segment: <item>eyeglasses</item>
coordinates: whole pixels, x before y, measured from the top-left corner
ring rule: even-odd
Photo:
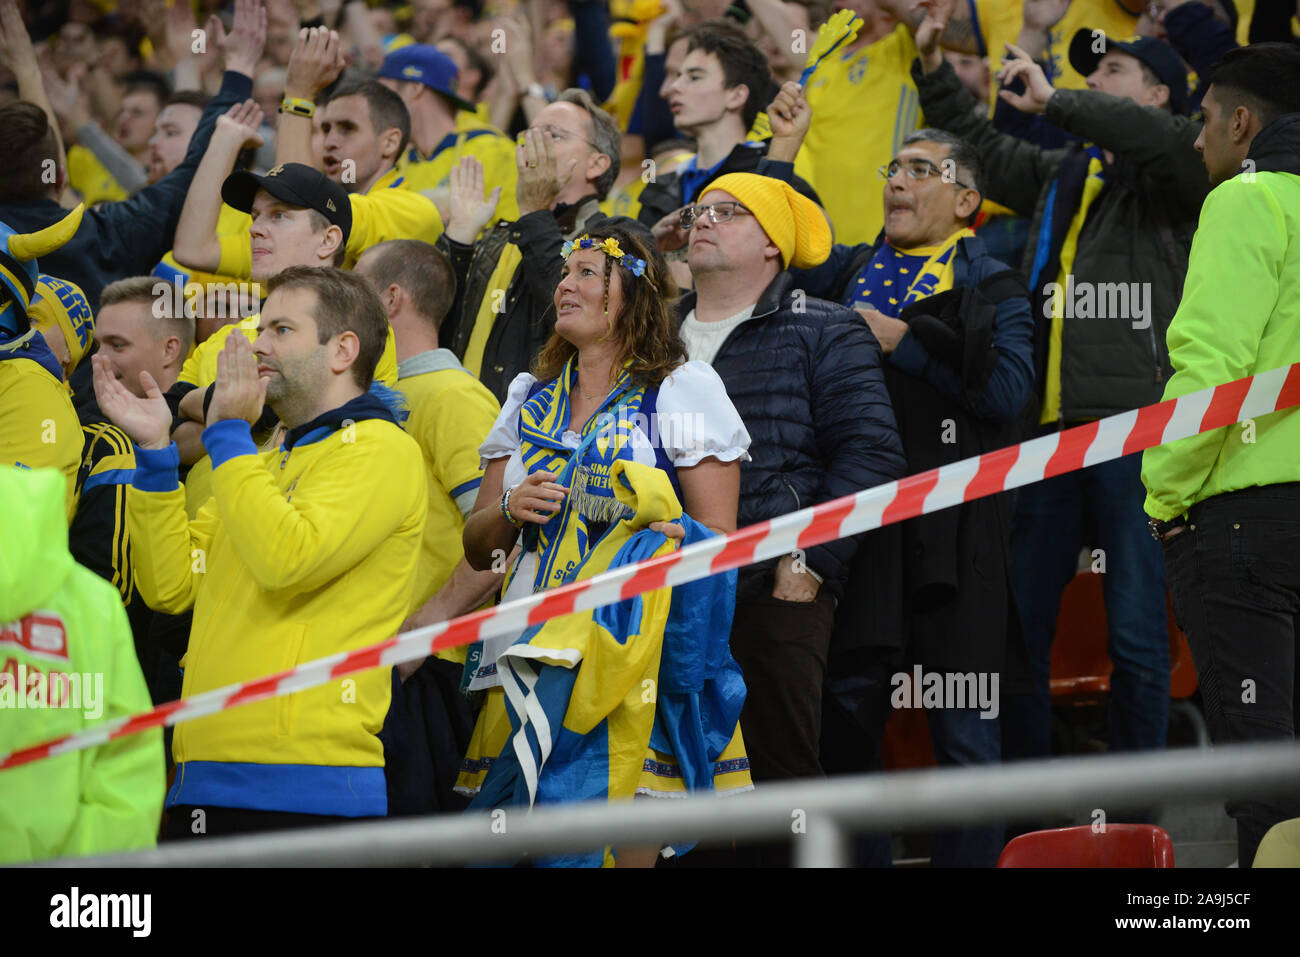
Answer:
[[[517,134],[516,141],[518,145],[524,145],[526,141],[526,133],[530,130],[537,132],[549,133],[553,139],[561,141],[567,139],[578,139],[588,144],[594,149],[600,150],[600,147],[584,137],[570,131],[548,124],[540,124],[521,131]]]
[[[960,188],[970,189],[974,188],[951,177],[948,173],[926,159],[920,158],[914,158],[903,162],[894,159],[888,166],[882,166],[878,168],[878,173],[881,179],[889,181],[902,169],[910,179],[919,180],[937,176],[945,182],[952,182]]]
[[[681,229],[690,230],[707,211],[710,220],[713,224],[718,225],[730,222],[737,213],[753,215],[737,201],[726,201],[717,203],[684,207],[681,212],[679,222]]]

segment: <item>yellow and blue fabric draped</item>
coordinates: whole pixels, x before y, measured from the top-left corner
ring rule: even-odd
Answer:
[[[500,659],[509,739],[489,768],[471,809],[630,798],[641,790],[647,763],[670,765],[689,791],[727,787],[743,776],[744,789],[750,787],[738,722],[745,695],[744,681],[728,647],[736,576],[734,571],[671,589],[663,588],[584,613],[554,619],[527,629]],[[677,544],[647,527],[652,521],[681,520],[688,545],[714,534],[682,513],[665,471],[620,459],[612,467],[613,487],[631,513],[580,564],[574,577],[581,579],[673,551]],[[609,848],[542,859],[538,866],[596,866],[613,862]],[[648,762],[647,754],[656,754],[665,761]]]
[[[959,239],[975,235],[973,230],[963,227],[937,246],[911,249],[898,248],[884,242],[860,272],[853,289],[849,305],[861,305],[874,309],[887,316],[897,317],[908,304],[951,289],[955,275],[954,252]]]
[[[590,523],[610,523],[626,516],[626,509],[615,496],[612,467],[619,458],[631,458],[632,435],[644,396],[644,389],[634,388],[625,368],[610,394],[582,429],[583,445],[575,451],[562,442],[570,414],[570,394],[577,376],[575,360],[571,358],[558,378],[542,387],[523,404],[520,414],[520,455],[528,472],[547,471],[557,474],[557,483],[571,488],[560,509],[544,526],[530,526],[524,545],[538,554],[534,591],[570,582],[574,571],[592,544]]]

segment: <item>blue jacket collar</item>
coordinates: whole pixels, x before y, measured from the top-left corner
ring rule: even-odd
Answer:
[[[334,409],[326,412],[308,422],[291,429],[286,433],[282,446],[287,451],[292,449],[298,444],[309,444],[340,428],[345,421],[356,422],[369,419],[382,419],[397,425],[397,419],[387,405],[375,394],[367,392]]]
[[[0,361],[11,359],[28,359],[35,362],[48,372],[59,382],[63,381],[62,367],[50,349],[43,336],[36,329],[32,328],[22,335],[16,336],[0,331]]]

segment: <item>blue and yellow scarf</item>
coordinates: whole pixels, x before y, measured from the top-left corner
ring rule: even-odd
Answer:
[[[575,570],[592,545],[589,523],[611,523],[626,516],[626,509],[615,496],[612,483],[612,465],[619,459],[632,460],[632,438],[645,393],[643,388],[635,387],[627,370],[623,370],[608,396],[581,429],[582,445],[575,451],[562,443],[570,413],[570,394],[577,381],[576,361],[571,358],[558,378],[544,385],[528,398],[520,410],[520,454],[528,473],[547,471],[557,474],[557,483],[570,488],[560,510],[545,525],[528,527],[524,546],[539,553],[534,591],[555,587],[570,581]]]

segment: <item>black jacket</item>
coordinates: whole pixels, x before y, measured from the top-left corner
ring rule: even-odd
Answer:
[[[919,663],[929,670],[992,672],[1020,677],[1027,673],[1026,656],[1010,581],[1010,517],[1008,496],[1002,493],[933,512],[866,535],[853,563],[833,642],[836,655],[860,646],[907,649],[906,664]],[[919,473],[1016,443],[1017,419],[1032,390],[1027,292],[1019,275],[987,256],[977,237],[959,242],[952,290],[912,304],[901,315],[913,328],[904,339],[918,337],[923,316],[946,317],[964,341],[965,350],[944,360],[931,359],[922,367],[887,363],[886,379],[911,473]],[[1005,400],[992,401],[990,369],[1006,364]],[[937,377],[930,366],[948,365],[951,379]],[[976,388],[952,388],[953,381]]]
[[[185,198],[199,162],[205,152],[217,118],[234,105],[252,96],[252,80],[241,73],[225,72],[220,92],[205,107],[181,164],[155,184],[147,186],[126,201],[101,203],[86,211],[80,226],[68,244],[40,259],[40,271],[76,283],[84,293],[93,311],[98,312],[100,294],[105,286],[121,278],[150,274],[170,248]],[[60,220],[68,212],[51,199],[37,198],[0,206],[0,219],[20,234],[35,231]]]
[[[1130,315],[1063,322],[1060,419],[1067,421],[1099,418],[1159,401],[1171,371],[1164,336],[1179,303],[1191,240],[1209,183],[1203,163],[1193,145],[1200,127],[1185,117],[1091,90],[1058,90],[1047,103],[1046,118],[1061,128],[1114,153],[1116,162],[1106,168],[1106,182],[1090,207],[1071,268],[1075,288],[1112,289],[1122,282],[1126,295],[1134,286],[1145,299],[1146,323]],[[967,138],[979,151],[984,167],[984,195],[1032,221],[1022,270],[1028,280],[1038,326],[1036,341],[1036,380],[1043,382],[1050,325],[1042,309],[1047,287],[1056,282],[1062,245],[1083,188],[1088,159],[1081,146],[1048,151],[997,132],[988,120],[972,111],[975,101],[947,63],[928,76],[912,65],[926,123]],[[1035,257],[1038,237],[1049,236],[1041,262]]]
[[[864,322],[851,310],[831,302],[803,296],[788,272],[779,273],[758,299],[752,318],[736,327],[724,341],[712,363],[751,436],[750,461],[742,464],[738,523],[740,528],[891,481],[906,474],[906,463],[884,379],[879,345]],[[839,597],[857,544],[856,538],[844,538],[809,549],[804,563],[824,578],[824,586]],[[742,578],[766,573],[775,562],[769,561],[741,569]],[[696,293],[682,298],[677,310],[683,317],[695,308]]]
[[[645,186],[638,198],[641,204],[638,216],[639,221],[648,227],[652,227],[663,217],[687,204],[697,200],[703,189],[698,189],[690,195],[684,195],[678,172],[670,172],[659,176]],[[700,182],[706,187],[709,181],[730,173],[762,173],[759,167],[766,157],[768,145],[767,141],[757,144],[743,143],[736,145],[714,175]],[[821,201],[809,183],[791,173],[786,179],[793,188],[819,205]]]
[[[600,210],[594,195],[579,203],[559,209],[530,212],[514,222],[501,221],[473,245],[460,244],[443,234],[434,245],[448,256],[456,275],[456,295],[439,331],[439,340],[463,362],[481,303],[497,293],[487,288],[506,243],[517,244],[523,259],[510,281],[485,346],[479,380],[503,403],[510,383],[521,372],[528,371],[533,360],[553,331],[555,320],[553,299],[563,264],[561,249],[565,241],[606,220],[616,222],[641,233],[648,244],[654,239],[639,223],[626,217],[607,218]]]

